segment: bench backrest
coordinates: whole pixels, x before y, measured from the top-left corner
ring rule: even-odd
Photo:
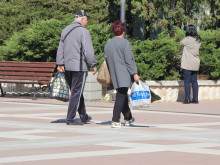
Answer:
[[[54,62],[27,62],[7,61],[0,61],[0,83],[13,83],[32,84],[38,84],[42,85],[49,84],[53,75],[54,71],[56,67],[56,63]]]

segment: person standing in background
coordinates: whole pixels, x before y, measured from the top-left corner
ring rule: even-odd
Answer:
[[[109,70],[113,86],[117,91],[115,105],[114,105],[112,121],[112,128],[121,127],[120,118],[121,112],[124,116],[125,124],[130,125],[135,120],[131,113],[128,103],[128,97],[127,95],[128,89],[132,84],[132,79],[136,80],[135,81],[135,82],[139,82],[139,77],[137,73],[137,69],[132,50],[132,48],[129,41],[123,38],[124,37],[125,29],[125,24],[120,21],[115,21],[112,25],[112,30],[114,34],[115,37],[109,40],[105,46],[105,49],[104,49],[106,60]]]
[[[71,95],[68,108],[66,125],[83,125],[88,122],[93,118],[87,114],[84,101],[83,92],[88,71],[91,66],[94,75],[97,71],[96,65],[97,63],[97,59],[94,53],[94,49],[92,43],[91,37],[89,31],[85,27],[87,24],[87,20],[88,16],[84,10],[78,10],[75,14],[75,18],[73,23],[62,30],[61,37],[58,48],[56,61],[58,66],[57,69],[61,72],[65,72],[65,77],[70,87],[71,91]],[[78,111],[81,121],[75,119],[76,113]]]
[[[189,25],[186,29],[186,36],[180,43],[181,46],[183,46],[183,50],[181,60],[181,67],[183,70],[184,85],[185,93],[185,99],[183,103],[186,104],[194,103],[196,104],[200,103],[198,101],[198,88],[197,75],[199,70],[200,64],[199,51],[201,43],[201,39],[199,35],[197,33],[196,27],[193,25]],[[193,99],[191,100],[190,101],[191,85],[192,83],[193,95]]]

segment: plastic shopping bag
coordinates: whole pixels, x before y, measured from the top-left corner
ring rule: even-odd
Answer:
[[[69,86],[66,81],[65,78],[65,74],[61,72],[59,72],[59,71],[55,73],[53,80],[51,84],[50,92],[50,96],[51,98],[55,98],[59,100],[65,101],[69,101],[69,90],[70,90]]]
[[[147,107],[151,106],[151,96],[149,86],[146,82],[139,81],[139,83],[134,82],[131,89],[131,93],[130,98],[131,106],[134,107]]]

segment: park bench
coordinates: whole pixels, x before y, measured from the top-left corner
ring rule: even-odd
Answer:
[[[44,91],[48,86],[49,89],[50,85],[50,82],[52,78],[54,71],[56,67],[56,63],[54,62],[28,62],[8,61],[0,61],[0,83],[1,95],[3,96],[5,95],[2,88],[1,83],[6,83],[25,84],[32,84],[32,85],[35,89],[33,100],[37,99],[36,98],[36,94],[40,88]],[[35,87],[34,84],[38,84],[41,86],[39,87]]]

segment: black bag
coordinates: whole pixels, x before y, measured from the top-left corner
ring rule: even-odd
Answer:
[[[62,72],[57,71],[55,74],[51,84],[50,91],[50,97],[53,98],[64,101],[69,101],[69,93],[70,89],[68,84],[67,83],[65,79],[65,74]]]

